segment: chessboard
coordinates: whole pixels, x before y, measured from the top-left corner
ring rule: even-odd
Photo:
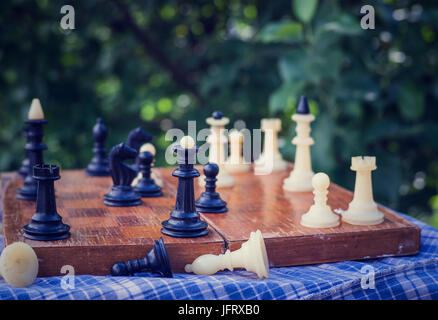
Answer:
[[[269,175],[256,175],[252,172],[234,175],[236,182],[235,187],[218,189],[222,198],[227,202],[228,212],[220,214],[201,214],[201,219],[208,223],[208,236],[196,238],[175,238],[163,235],[160,231],[162,221],[167,219],[175,204],[177,179],[171,175],[173,168],[154,168],[155,175],[163,180],[163,197],[143,198],[143,204],[135,207],[109,207],[103,204],[103,195],[108,192],[112,184],[111,177],[90,177],[85,175],[83,170],[65,170],[61,172],[61,179],[55,182],[58,213],[63,217],[63,221],[71,226],[71,237],[65,240],[49,241],[37,241],[25,239],[22,234],[22,227],[28,223],[35,210],[35,202],[15,199],[17,190],[23,183],[16,174],[2,174],[3,190],[2,199],[5,246],[17,241],[26,242],[34,248],[39,260],[39,276],[59,276],[63,265],[73,265],[76,274],[108,275],[113,263],[141,258],[152,248],[154,241],[163,236],[173,272],[184,272],[184,266],[203,254],[223,254],[227,249],[236,250],[249,238],[250,232],[260,229],[264,237],[271,267],[292,266],[415,254],[420,249],[420,229],[388,208],[378,206],[385,216],[384,222],[374,226],[358,226],[342,223],[339,227],[322,229],[308,228],[300,225],[300,219],[313,203],[313,194],[309,192],[290,192],[282,190],[282,181],[290,174],[291,164],[288,171],[275,172]],[[354,194],[331,182],[329,190],[328,203],[335,212],[346,210]],[[195,182],[195,193],[196,199],[203,190]]]

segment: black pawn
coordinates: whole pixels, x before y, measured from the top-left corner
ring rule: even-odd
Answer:
[[[223,213],[228,211],[226,206],[226,202],[221,199],[219,193],[215,192],[216,186],[216,177],[219,172],[219,168],[217,164],[213,163],[209,163],[204,166],[205,184],[206,191],[202,193],[200,197],[195,201],[196,208],[201,212],[208,213]]]
[[[33,168],[35,165],[39,165],[43,164],[43,151],[47,149],[47,146],[42,142],[43,134],[43,125],[47,123],[47,121],[43,119],[38,120],[26,120],[27,128],[27,142],[25,148],[29,162],[29,170],[24,180],[23,186],[17,191],[17,198],[23,200],[36,200],[37,196],[37,180],[34,179],[33,174]]]
[[[198,148],[185,149],[179,145],[174,148],[174,152],[177,152],[177,161],[179,165],[179,168],[175,169],[172,175],[178,178],[178,185],[175,208],[170,214],[170,218],[162,223],[161,233],[174,237],[186,238],[197,237],[207,235],[208,231],[207,228],[208,226],[206,222],[200,220],[200,215],[195,206],[194,191],[194,178],[200,175],[198,171],[193,166]]]
[[[301,96],[298,107],[297,108],[297,114],[309,114],[310,112],[308,103],[307,98],[304,94],[303,96]]]
[[[45,241],[58,240],[68,238],[70,235],[69,231],[70,227],[62,222],[62,217],[57,213],[56,206],[56,202],[54,185],[54,181],[60,179],[59,172],[59,167],[56,165],[49,165],[44,164],[40,165],[35,165],[33,171],[33,176],[38,182],[38,188],[35,214],[33,215],[29,224],[23,227],[25,237],[29,239]]]
[[[93,150],[94,155],[91,161],[88,165],[85,171],[88,176],[110,176],[109,168],[109,164],[108,159],[106,155],[105,143],[107,136],[107,130],[103,123],[102,119],[98,118],[93,130],[94,145]]]
[[[138,153],[133,149],[122,142],[111,149],[109,156],[110,173],[113,181],[113,185],[109,193],[104,195],[104,205],[120,207],[131,206],[136,206],[142,203],[140,195],[135,192],[131,184],[138,172],[122,161],[126,159],[135,159]]]
[[[144,258],[132,261],[123,262],[119,262],[114,264],[111,269],[111,276],[128,276],[143,272],[151,272],[159,275],[163,277],[171,278],[173,277],[167,252],[162,236],[159,240],[155,240],[153,249],[148,252]]]
[[[30,166],[29,160],[27,154],[27,150],[26,152],[26,156],[24,160],[23,159],[22,164],[19,170],[18,171],[18,175],[23,179],[25,179],[29,172],[29,164]],[[27,126],[26,126],[23,131],[23,135],[27,138],[27,130],[28,130]]]
[[[141,174],[141,178],[139,179],[137,183],[134,187],[134,191],[141,195],[143,197],[158,197],[162,195],[161,188],[155,184],[155,180],[151,178],[151,173],[152,163],[155,157],[149,152],[143,152],[136,158],[139,159],[139,169]]]

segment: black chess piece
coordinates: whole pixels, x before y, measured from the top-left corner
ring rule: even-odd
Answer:
[[[212,114],[212,116],[213,118],[219,120],[217,119],[222,119],[223,117],[223,113],[220,111],[214,111]]]
[[[217,164],[213,163],[208,163],[204,168],[205,182],[206,182],[205,186],[206,190],[201,195],[195,202],[196,207],[200,212],[207,213],[223,213],[228,211],[226,206],[226,202],[221,199],[219,193],[215,192],[216,186],[216,177],[219,172],[219,168]]]
[[[297,114],[309,114],[310,112],[308,103],[307,98],[304,94],[303,96],[301,96],[298,107],[297,108]]]
[[[138,173],[124,162],[125,159],[134,159],[137,155],[137,151],[131,148],[122,142],[111,149],[109,156],[110,173],[113,181],[113,185],[109,193],[104,195],[104,204],[111,206],[116,206],[120,207],[125,206],[134,206],[142,204],[140,195],[133,190],[131,183]]]
[[[172,278],[173,276],[171,269],[169,260],[166,248],[162,236],[159,240],[155,240],[153,249],[148,252],[144,258],[132,261],[123,262],[119,262],[114,264],[111,269],[111,276],[128,276],[143,272],[151,272],[159,275],[163,277]]]
[[[28,174],[29,170],[30,162],[29,164],[29,159],[26,157],[27,158],[23,159],[22,164],[19,170],[18,171],[18,176],[23,179],[25,179]]]
[[[88,165],[85,172],[88,176],[110,176],[109,167],[109,162],[106,153],[105,143],[107,136],[107,130],[103,123],[102,119],[98,118],[93,130],[94,145],[93,150],[94,155],[91,161]]]
[[[151,172],[152,164],[154,157],[152,153],[148,152],[143,152],[137,157],[139,160],[139,169],[141,174],[141,178],[139,179],[137,183],[134,187],[134,191],[141,195],[143,197],[158,197],[162,195],[161,188],[156,185],[155,181],[151,177]]]
[[[34,166],[33,171],[33,177],[38,181],[38,188],[35,214],[33,215],[29,224],[23,227],[24,232],[23,234],[25,238],[34,240],[47,241],[64,239],[70,237],[70,227],[62,222],[62,218],[58,213],[56,207],[56,202],[54,185],[54,181],[60,179],[59,169],[58,165],[39,164]]]
[[[198,147],[194,147],[189,149],[185,149],[181,145],[177,145],[174,150],[177,154],[177,161],[180,167],[173,171],[172,175],[178,178],[178,185],[175,208],[170,214],[170,218],[162,223],[161,233],[174,237],[187,238],[203,236],[208,233],[206,222],[200,220],[200,215],[195,206],[194,191],[194,178],[200,175],[198,171],[193,167]]]
[[[20,169],[18,171],[18,176],[23,179],[25,179],[29,172],[29,161],[27,153],[27,150],[26,153],[25,159],[23,159]],[[26,138],[27,140],[27,133],[28,129],[27,124],[23,130],[23,134]]]
[[[139,152],[141,146],[144,144],[152,141],[152,135],[140,127],[137,128],[132,130],[131,130],[128,135],[127,141],[127,145]],[[135,160],[134,164],[131,166],[138,172],[139,170],[139,161],[138,156]]]
[[[47,146],[42,142],[43,134],[43,125],[47,123],[47,120],[43,119],[39,119],[37,120],[26,120],[27,130],[27,142],[25,146],[26,153],[29,160],[29,170],[22,187],[17,191],[17,198],[24,200],[36,200],[37,196],[37,180],[33,176],[33,168],[35,165],[39,165],[43,164],[43,151],[47,149]]]

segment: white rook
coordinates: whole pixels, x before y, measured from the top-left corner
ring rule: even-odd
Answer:
[[[348,210],[342,214],[343,221],[355,225],[375,225],[384,221],[384,214],[378,210],[377,205],[374,201],[373,196],[371,173],[372,171],[377,169],[376,164],[376,157],[363,157],[359,156],[357,157],[352,157],[351,170],[356,171],[356,178],[353,199],[349,205]]]

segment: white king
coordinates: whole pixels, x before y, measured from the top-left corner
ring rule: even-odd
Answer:
[[[225,167],[225,148],[228,144],[228,140],[224,133],[224,127],[229,123],[229,119],[223,116],[222,112],[218,111],[214,111],[211,117],[207,118],[206,122],[211,126],[211,134],[208,136],[207,141],[209,144],[209,162],[217,164],[219,167],[219,172],[216,178],[217,178],[216,186],[219,188],[222,187],[230,187],[234,186],[234,178],[229,175]],[[203,186],[205,185],[205,176],[203,176],[198,179],[200,185]]]
[[[231,271],[235,268],[243,268],[248,271],[255,272],[259,278],[268,278],[269,274],[269,262],[263,237],[261,231],[257,230],[256,232],[251,232],[249,240],[247,242],[243,243],[240,249],[232,252],[228,249],[225,254],[216,255],[210,254],[203,255],[194,260],[194,262],[185,266],[185,271],[188,273],[192,272],[199,275],[212,275],[219,271],[227,269]]]
[[[294,167],[289,177],[284,180],[283,185],[283,189],[289,191],[295,191],[299,192],[304,191],[312,191],[312,180],[314,173],[312,170],[310,148],[310,146],[314,144],[314,141],[310,135],[311,130],[310,123],[315,119],[314,115],[310,114],[306,96],[302,96],[299,105],[297,109],[297,113],[292,116],[292,118],[297,124],[296,128],[297,136],[293,138],[292,143],[296,145],[296,149]]]
[[[255,162],[255,171],[260,174],[273,172],[278,171],[286,170],[287,164],[283,159],[279,151],[278,146],[278,133],[281,129],[281,120],[277,118],[270,119],[261,119],[261,128],[264,133],[264,146],[263,151],[259,158]]]
[[[377,205],[374,201],[372,185],[371,172],[376,169],[376,157],[363,157],[359,156],[357,157],[352,157],[351,170],[356,171],[356,179],[353,199],[349,205],[348,210],[342,214],[343,221],[355,225],[375,225],[384,221],[384,214],[378,210]]]

